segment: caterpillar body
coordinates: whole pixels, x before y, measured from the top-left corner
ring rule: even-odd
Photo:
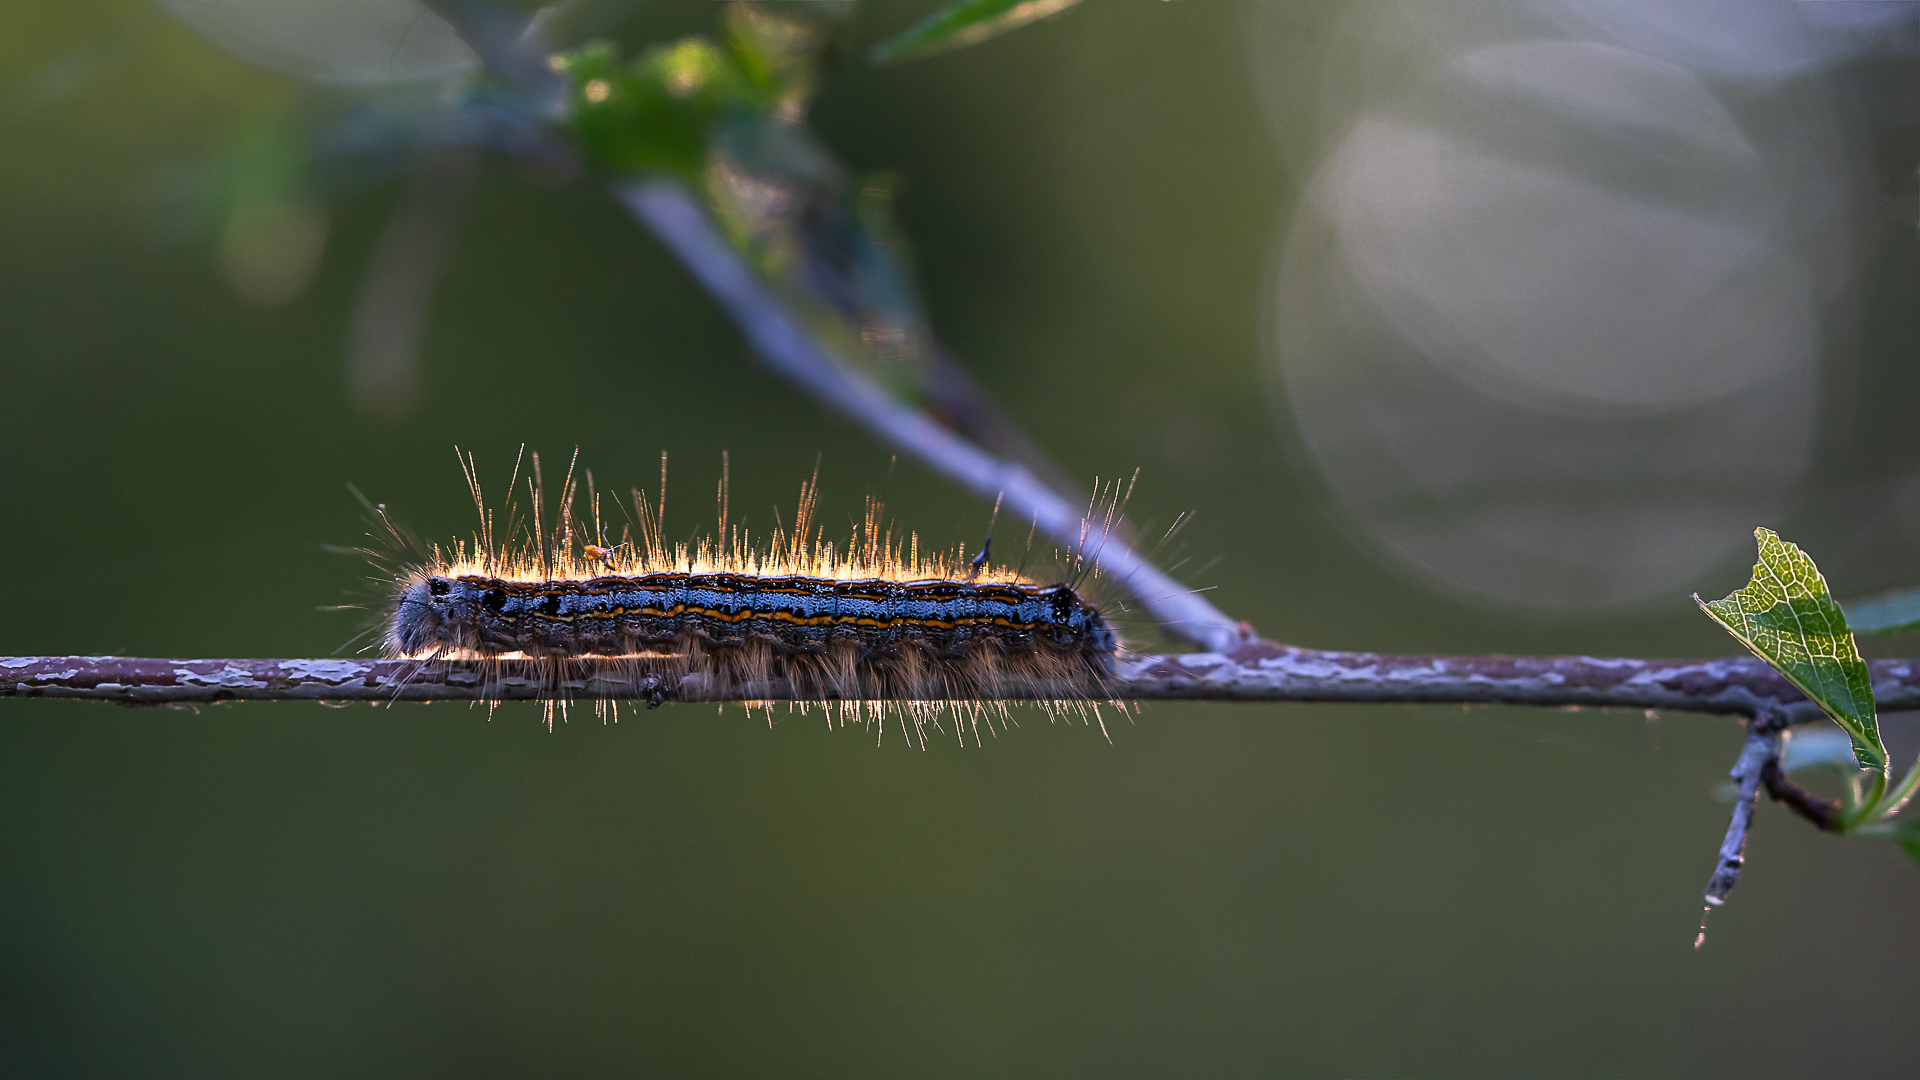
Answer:
[[[783,698],[826,706],[829,717],[883,725],[889,712],[903,716],[921,736],[949,710],[972,722],[1005,720],[1007,700],[1032,700],[1094,720],[1121,645],[1110,618],[1075,586],[1094,569],[1091,560],[1075,559],[1070,579],[1046,584],[987,562],[987,544],[970,560],[963,551],[921,554],[916,536],[900,544],[872,502],[850,540],[836,545],[814,523],[818,477],[803,485],[792,531],[777,528],[763,545],[727,525],[726,480],[720,485],[721,528],[716,539],[669,545],[663,538],[665,474],[658,503],[633,493],[639,536],[607,545],[591,476],[586,477],[588,520],[575,519],[577,489],[572,468],[561,490],[555,526],[542,530],[538,456],[530,485],[534,523],[515,539],[498,543],[470,456],[461,460],[482,524],[470,542],[425,550],[375,509],[388,538],[414,553],[395,570],[383,640],[389,656],[424,662],[476,662],[489,674],[538,672],[557,688],[569,680],[607,671],[632,684],[658,687],[651,705],[676,697],[680,688],[699,685],[702,699],[762,700],[773,686]],[[600,700],[598,709],[617,716],[613,702]]]

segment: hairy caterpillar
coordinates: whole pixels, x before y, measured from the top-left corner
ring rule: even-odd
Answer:
[[[896,538],[873,501],[851,537],[836,544],[816,522],[818,476],[803,485],[791,530],[777,526],[762,544],[728,524],[725,473],[719,490],[720,528],[713,538],[671,545],[665,538],[665,456],[657,502],[636,489],[632,500],[637,531],[612,544],[605,535],[600,496],[586,473],[586,518],[574,514],[579,489],[570,466],[551,528],[543,528],[544,502],[538,455],[532,457],[531,522],[519,527],[510,502],[504,538],[497,534],[470,455],[460,461],[480,518],[479,532],[450,549],[422,547],[375,507],[376,521],[401,555],[382,628],[386,652],[403,660],[477,663],[489,674],[539,672],[557,688],[564,680],[607,671],[654,690],[650,704],[660,704],[697,679],[704,698],[754,701],[775,687],[797,702],[822,704],[830,716],[880,724],[893,711],[920,733],[949,709],[977,725],[1007,716],[1004,701],[1027,699],[1095,718],[1120,645],[1109,617],[1075,586],[1094,569],[1091,560],[1076,557],[1067,580],[1047,585],[989,561],[990,539],[971,560],[962,551],[921,554],[917,537]],[[598,701],[603,715],[614,711],[613,701]]]

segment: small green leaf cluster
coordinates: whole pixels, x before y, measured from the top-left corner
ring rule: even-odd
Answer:
[[[553,66],[569,75],[569,104],[563,122],[575,147],[604,172],[670,174],[698,194],[732,247],[784,301],[832,356],[862,370],[903,401],[917,405],[924,400],[933,355],[913,278],[910,251],[892,219],[893,180],[887,175],[855,176],[803,123],[820,66],[839,28],[810,13],[735,2],[724,9],[718,35],[690,37],[623,62],[611,44],[595,43],[555,58]]]
[[[623,64],[613,44],[601,40],[554,58],[554,67],[570,75],[567,125],[577,146],[599,167],[622,172],[663,172],[697,183],[707,165],[709,148],[725,129],[800,120],[814,88],[819,35],[810,24],[742,4],[728,7],[719,40],[698,35],[652,48]]]

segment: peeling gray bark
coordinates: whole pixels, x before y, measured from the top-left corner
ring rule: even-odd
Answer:
[[[1113,683],[1087,696],[1100,699],[1532,705],[1545,707],[1624,708],[1772,717],[1780,725],[1813,721],[1820,711],[1774,670],[1757,659],[1661,660],[1580,657],[1430,656],[1316,651],[1255,639],[1230,651],[1122,657]],[[182,660],[112,657],[0,657],[0,696],[89,698],[137,704],[202,703],[226,700],[453,701],[546,699],[556,690],[546,679],[508,674],[485,686],[478,664],[345,659],[226,659]],[[1883,710],[1920,709],[1920,661],[1886,660],[1871,664],[1876,695]],[[717,687],[696,674],[678,686],[662,688],[668,701],[791,700],[784,684]],[[652,691],[613,674],[593,673],[558,684],[561,696],[645,700]]]

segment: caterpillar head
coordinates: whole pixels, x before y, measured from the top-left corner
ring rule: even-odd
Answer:
[[[462,607],[472,605],[468,587],[456,579],[440,574],[420,574],[407,581],[396,597],[394,612],[388,629],[387,642],[391,651],[398,656],[416,658],[432,655],[458,646],[451,628],[465,623],[460,617]]]

